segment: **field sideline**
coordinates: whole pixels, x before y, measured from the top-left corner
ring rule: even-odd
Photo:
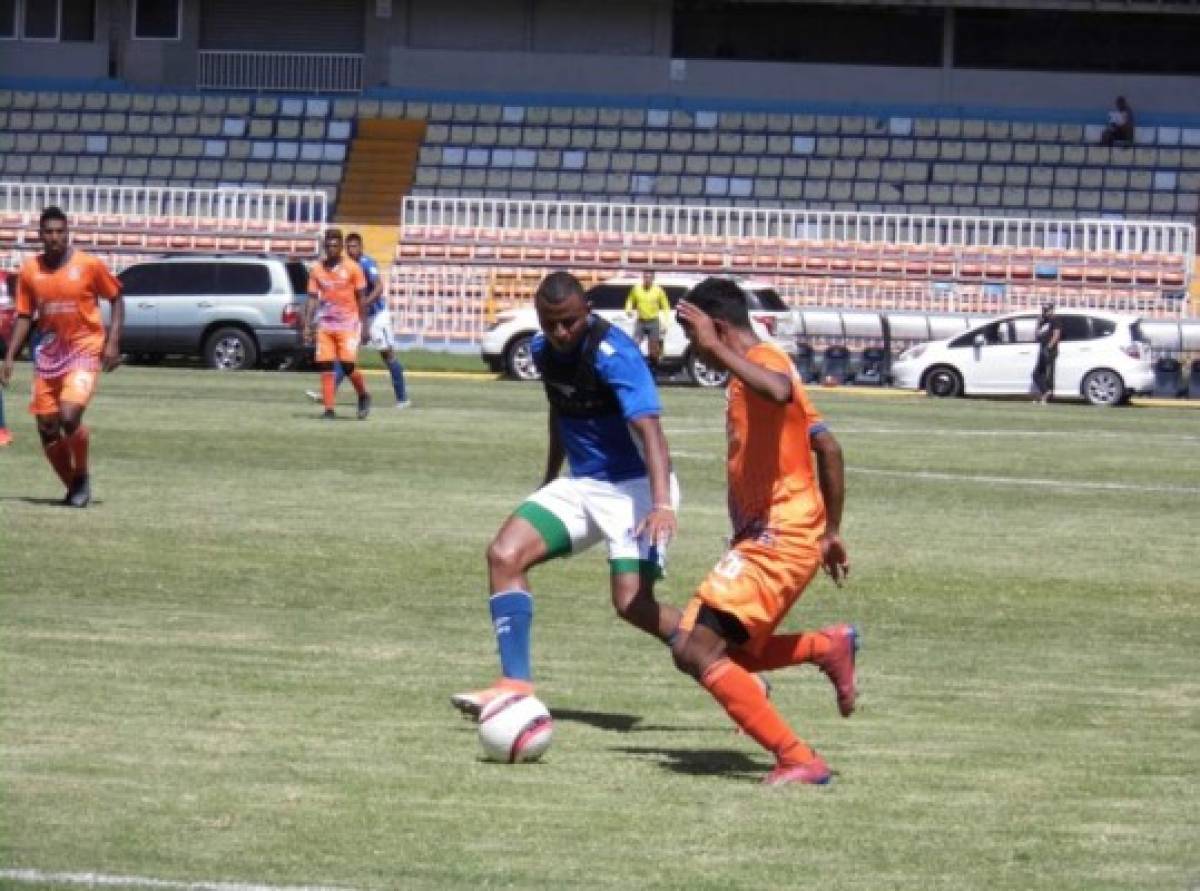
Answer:
[[[859,397],[844,389],[813,392],[847,452],[852,579],[842,591],[821,579],[799,604],[789,628],[854,620],[863,630],[860,713],[840,720],[827,681],[813,670],[775,674],[776,702],[839,774],[830,788],[765,790],[756,783],[769,764],[653,642],[619,623],[608,606],[602,557],[597,552],[535,570],[534,668],[557,723],[555,742],[543,763],[512,768],[480,762],[473,729],[448,707],[448,694],[492,679],[496,665],[485,605],[483,550],[494,529],[538,480],[544,457],[544,401],[538,386],[414,374],[409,412],[380,405],[367,422],[354,422],[348,387],[338,423],[324,423],[303,395],[316,375],[128,367],[104,378],[89,420],[93,433],[95,507],[67,511],[23,408],[28,366],[5,395],[15,442],[0,458],[0,888],[135,887],[257,889],[586,888],[1075,889],[1200,887],[1196,816],[1199,810],[1200,518],[1200,415],[1182,406],[1101,411],[1070,405]],[[725,531],[720,394],[666,387],[666,427],[684,492],[680,527],[662,597],[680,604],[720,554]]]

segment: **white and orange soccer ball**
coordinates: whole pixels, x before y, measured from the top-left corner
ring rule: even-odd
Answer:
[[[484,707],[479,716],[478,733],[485,757],[489,760],[506,763],[517,763],[534,761],[541,757],[549,747],[553,736],[553,719],[545,705],[532,695],[513,692],[496,697]]]

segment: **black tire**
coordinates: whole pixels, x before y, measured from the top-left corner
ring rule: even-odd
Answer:
[[[1127,392],[1124,382],[1119,373],[1108,368],[1102,368],[1089,371],[1082,381],[1081,390],[1083,396],[1090,405],[1105,407],[1121,405],[1127,403]]]
[[[955,369],[948,366],[935,366],[926,373],[924,388],[928,396],[939,398],[955,398],[961,396],[963,391],[963,381],[961,376]]]
[[[525,381],[533,381],[540,380],[541,376],[534,363],[532,352],[532,346],[533,334],[522,334],[514,338],[507,346],[504,353],[504,367],[508,376],[516,380]]]
[[[258,357],[258,349],[254,338],[244,330],[236,327],[228,327],[215,330],[205,341],[203,358],[208,368],[225,371],[241,371],[255,368]]]
[[[689,350],[685,358],[685,365],[688,376],[695,385],[704,388],[717,388],[725,386],[729,378],[729,371],[719,370],[709,367],[694,351]]]

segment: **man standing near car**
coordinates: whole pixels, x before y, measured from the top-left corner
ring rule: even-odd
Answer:
[[[71,247],[67,217],[57,206],[46,207],[38,222],[43,251],[23,263],[17,279],[16,299],[17,321],[0,370],[0,387],[11,381],[15,358],[36,321],[39,338],[34,353],[34,378],[30,410],[36,417],[45,456],[67,489],[63,504],[84,509],[91,501],[89,466],[89,429],[81,422],[95,389],[99,371],[115,371],[121,360],[119,341],[125,313],[120,284],[101,260]],[[112,307],[110,325],[105,330],[99,300],[109,300]]]
[[[1045,303],[1042,308],[1042,313],[1037,325],[1036,336],[1039,347],[1037,360],[1032,376],[1037,401],[1043,404],[1048,403],[1053,396],[1055,365],[1062,334],[1062,324],[1055,314],[1053,303]]]
[[[368,289],[364,335],[369,345],[378,350],[390,374],[398,410],[407,408],[411,405],[407,395],[404,369],[394,353],[394,339],[391,316],[386,299],[383,295],[384,285],[376,261],[363,253],[363,242],[360,234],[353,232],[345,237],[346,254],[362,268]],[[341,362],[335,362],[335,392],[346,375]],[[321,394],[310,389],[306,395],[315,402],[321,401]]]
[[[360,420],[368,417],[371,401],[362,373],[355,368],[368,296],[367,283],[361,267],[353,260],[343,255],[343,235],[340,229],[327,229],[324,236],[325,256],[309,271],[308,300],[305,307],[305,343],[316,341],[315,363],[321,374],[324,419],[335,419],[335,384],[334,361],[340,362],[358,396],[357,415]]]
[[[640,346],[643,340],[648,341],[648,363],[652,369],[656,368],[661,356],[663,337],[669,319],[670,307],[668,297],[663,288],[655,284],[653,270],[646,269],[643,273],[642,283],[634,285],[628,294],[625,305],[625,314],[634,318],[633,340]]]

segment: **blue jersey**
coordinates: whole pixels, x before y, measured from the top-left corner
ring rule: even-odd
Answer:
[[[628,424],[642,417],[661,415],[661,405],[653,378],[639,349],[630,337],[616,327],[610,327],[592,353],[597,383],[610,389],[620,410],[591,417],[557,414],[557,428],[566,456],[571,475],[617,482],[647,475],[647,468],[640,448]],[[582,342],[573,354],[561,354],[554,351],[544,336],[537,334],[532,345],[533,359],[543,375],[553,371],[553,377],[561,379],[583,360],[584,352]]]
[[[373,290],[380,277],[379,268],[375,261],[364,253],[357,261],[363,272],[367,282],[368,292]],[[373,317],[386,308],[386,299],[382,295],[368,305],[366,309],[368,317]]]

